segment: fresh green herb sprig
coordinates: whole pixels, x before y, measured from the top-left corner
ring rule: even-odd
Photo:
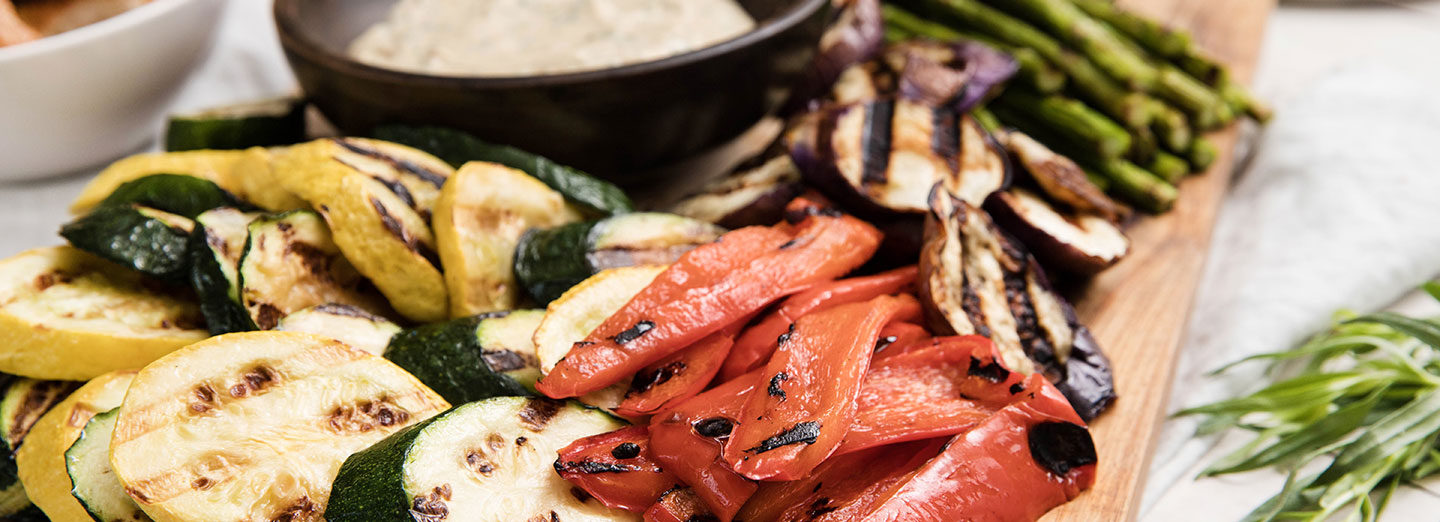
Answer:
[[[1298,374],[1247,396],[1184,410],[1177,415],[1205,415],[1201,431],[1208,434],[1237,427],[1255,432],[1255,439],[1209,466],[1202,477],[1275,467],[1290,474],[1283,489],[1243,519],[1248,522],[1288,520],[1323,521],[1339,515],[1354,521],[1376,521],[1397,487],[1440,473],[1440,344],[1440,320],[1414,318],[1383,312],[1361,316],[1342,313],[1333,327],[1294,350],[1256,355],[1216,371],[1222,372],[1237,364],[1258,360],[1270,361],[1272,370],[1300,367]],[[1313,462],[1326,463],[1319,473],[1301,475],[1301,469]],[[1440,301],[1440,284],[1432,282],[1423,288]]]

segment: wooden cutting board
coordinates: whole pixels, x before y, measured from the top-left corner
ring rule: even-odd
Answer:
[[[1119,400],[1091,426],[1100,459],[1096,487],[1044,517],[1047,522],[1116,522],[1136,519],[1160,425],[1165,419],[1176,362],[1210,242],[1214,221],[1231,179],[1237,131],[1232,129],[1211,136],[1222,153],[1208,172],[1184,181],[1174,211],[1142,220],[1128,231],[1132,240],[1131,255],[1084,287],[1076,307],[1083,321],[1090,326],[1113,364]],[[1254,71],[1268,17],[1274,7],[1275,0],[1117,0],[1121,5],[1192,32],[1198,45],[1226,63],[1237,80],[1248,84]]]

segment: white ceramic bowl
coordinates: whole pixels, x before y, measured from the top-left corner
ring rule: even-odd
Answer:
[[[151,139],[165,110],[186,79],[212,46],[224,0],[157,0],[98,23],[35,41],[0,49],[0,180],[35,179],[69,173],[117,158]]]

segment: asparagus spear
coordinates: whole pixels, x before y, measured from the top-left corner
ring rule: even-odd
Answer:
[[[1184,113],[1175,108],[1157,101],[1155,110],[1157,115],[1152,124],[1152,128],[1160,142],[1166,150],[1177,153],[1188,151],[1190,147],[1194,134]]]
[[[1014,89],[1006,89],[990,103],[990,108],[1000,120],[1016,126],[1027,133],[1048,135],[1065,142],[1066,148],[1082,152],[1086,155],[1102,159],[1116,159],[1130,149],[1132,139],[1126,129],[1078,101],[1055,95],[1043,96]]]
[[[1175,155],[1162,151],[1158,151],[1149,163],[1146,169],[1167,182],[1172,184],[1176,183],[1190,172],[1190,166],[1185,160]]]
[[[1203,137],[1197,137],[1192,143],[1187,153],[1187,158],[1192,168],[1196,172],[1201,172],[1207,169],[1215,160],[1218,155],[1218,150],[1214,143]]]
[[[1172,65],[1163,64],[1159,66],[1159,80],[1156,86],[1156,93],[1162,98],[1173,103],[1187,114],[1190,120],[1197,128],[1207,130],[1218,128],[1233,121],[1234,113],[1231,107],[1219,94]]]
[[[1178,196],[1176,188],[1154,174],[1127,161],[1121,160],[1110,160],[1091,164],[1088,167],[1109,180],[1110,189],[1140,208],[1153,213],[1162,213],[1172,208]]]
[[[1131,161],[1141,165],[1149,164],[1160,151],[1160,145],[1157,136],[1149,126],[1133,128],[1127,129],[1131,136],[1131,145],[1124,156]]]
[[[1142,54],[1137,53],[1107,27],[1085,13],[1068,0],[984,0],[991,6],[1044,28],[1067,44],[1081,52],[1107,74],[1132,90],[1148,91],[1158,82],[1158,73]]]
[[[1147,126],[1153,118],[1152,105],[1144,94],[1131,92],[1120,85],[1084,57],[1065,49],[1058,41],[1026,23],[973,0],[895,0],[895,3],[953,28],[986,35],[1007,45],[1032,49],[1068,75],[1069,88],[1082,98],[1113,118],[1129,127]]]
[[[922,37],[945,41],[964,39],[974,40],[1008,53],[1018,62],[1019,70],[1018,78],[1033,90],[1046,94],[1058,92],[1064,85],[1066,80],[1064,73],[1057,69],[1032,49],[1008,44],[984,35],[961,31],[939,24],[925,20],[914,14],[892,5],[886,3],[883,7],[883,14],[887,30],[887,39],[896,36],[895,41],[916,37]]]
[[[1072,0],[1075,5],[1092,17],[1108,24],[1160,57],[1173,60],[1186,55],[1193,43],[1188,33],[1171,29],[1158,22],[1118,8],[1108,0]]]

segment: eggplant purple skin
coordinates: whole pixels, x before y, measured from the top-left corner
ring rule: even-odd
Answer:
[[[1004,231],[1019,241],[1049,269],[1085,277],[1093,276],[1119,261],[1119,257],[1107,261],[1084,253],[1073,246],[1056,239],[1044,230],[1033,225],[1020,214],[998,191],[986,200],[983,208]]]
[[[1058,297],[1074,336],[1072,346],[1065,363],[1063,376],[1052,382],[1066,397],[1079,416],[1089,422],[1106,410],[1117,398],[1111,363],[1088,328],[1082,324],[1069,301],[1062,296],[1049,281],[1045,271],[1032,261],[1036,271],[1036,281],[1046,291],[1053,293]]]
[[[714,223],[717,225],[731,230],[748,226],[771,226],[783,220],[785,207],[788,203],[803,192],[803,186],[799,183],[782,183],[773,187],[763,195],[753,200],[748,204],[731,212],[721,219]]]
[[[822,38],[822,47],[791,91],[791,96],[779,111],[781,115],[792,114],[812,108],[812,104],[826,92],[844,70],[856,64],[869,60],[878,54],[883,44],[885,30],[880,0],[837,0],[833,23]],[[848,19],[850,23],[838,24]]]
[[[970,75],[970,80],[961,96],[955,103],[954,108],[960,112],[967,112],[977,106],[1019,71],[1019,64],[1009,55],[982,43],[962,39],[953,44],[956,54],[956,59],[962,61]]]

